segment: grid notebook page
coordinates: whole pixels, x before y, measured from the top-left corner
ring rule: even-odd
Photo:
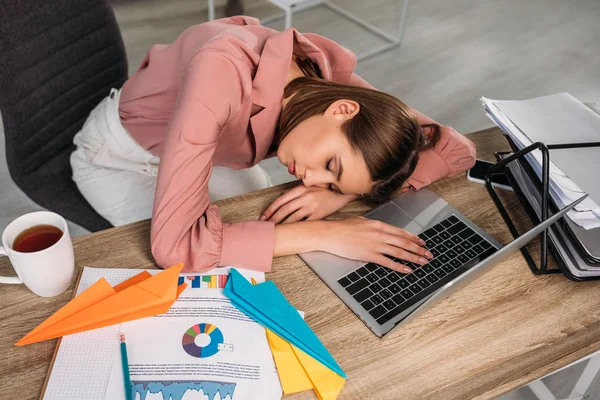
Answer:
[[[107,385],[114,357],[119,350],[119,338],[120,324],[115,325],[63,337],[52,370],[44,395],[44,400],[104,400]],[[141,272],[142,270],[105,268],[84,268],[78,288],[77,295],[103,277],[113,286]],[[160,270],[156,270],[149,273],[160,272]]]

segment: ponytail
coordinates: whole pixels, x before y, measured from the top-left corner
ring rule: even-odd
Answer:
[[[416,147],[408,156],[401,168],[400,168],[387,179],[376,182],[370,192],[364,196],[366,201],[376,204],[379,204],[389,200],[414,172],[418,163],[420,151],[432,150],[439,141],[441,134],[441,129],[439,125],[435,124],[420,125]]]
[[[430,150],[434,148],[437,143],[439,142],[441,134],[441,129],[439,125],[435,124],[426,124],[421,126],[421,132],[422,140],[418,148],[418,151]],[[428,130],[427,134],[423,128],[429,129]]]

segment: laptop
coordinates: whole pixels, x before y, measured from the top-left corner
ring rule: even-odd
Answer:
[[[301,258],[376,335],[381,337],[396,326],[404,324],[473,279],[509,257],[586,197],[586,195],[549,218],[504,247],[445,201],[427,188],[403,194],[369,212],[366,217],[391,224],[417,235],[426,242],[426,247],[435,257],[428,264],[421,266],[405,261],[393,259],[412,268],[412,274],[403,274],[373,263],[367,263],[346,259],[323,252],[312,252],[300,254]]]

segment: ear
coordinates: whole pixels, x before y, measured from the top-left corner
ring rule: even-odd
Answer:
[[[332,116],[338,119],[345,120],[352,119],[360,110],[360,105],[356,102],[352,100],[338,100],[331,104],[327,109],[324,114],[327,116]]]

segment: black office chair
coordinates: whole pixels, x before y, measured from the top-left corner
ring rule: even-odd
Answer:
[[[97,231],[111,227],[110,223],[95,212],[80,193],[73,181],[69,158],[74,148],[72,140],[93,108],[108,94],[111,88],[120,88],[127,78],[127,62],[123,41],[113,12],[107,0],[4,0],[0,9],[0,109],[4,125],[8,166],[12,179],[36,203],[59,214],[91,231]]]

